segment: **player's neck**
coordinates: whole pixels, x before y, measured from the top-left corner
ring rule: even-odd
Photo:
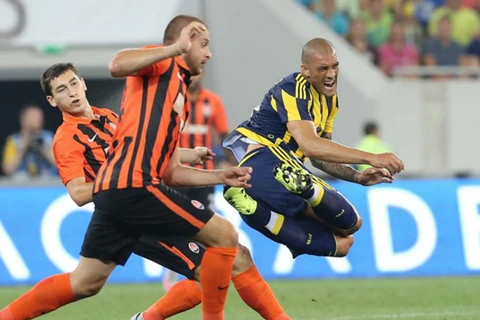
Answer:
[[[73,114],[67,113],[69,116],[77,118],[95,119],[95,116],[92,108],[90,104],[87,102],[85,107],[83,111],[81,113]]]

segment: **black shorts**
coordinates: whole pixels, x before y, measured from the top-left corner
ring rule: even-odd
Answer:
[[[124,265],[135,248],[140,238],[146,236],[166,242],[191,239],[210,219],[215,214],[200,203],[181,194],[164,185],[156,185],[143,188],[100,191],[93,196],[95,210],[87,230],[82,248],[81,255],[88,258],[94,258],[102,260],[112,261],[120,265]]]
[[[205,207],[210,209],[210,210],[214,211],[213,201],[214,197],[214,189],[213,185],[208,187],[192,188],[175,188],[175,190],[185,195],[190,198],[198,201],[202,203]]]
[[[136,243],[133,253],[152,261],[186,277],[193,280],[194,278],[195,269],[200,266],[203,256],[205,252],[205,248],[200,244],[194,241],[184,240],[168,240],[160,241],[148,236],[142,236]]]

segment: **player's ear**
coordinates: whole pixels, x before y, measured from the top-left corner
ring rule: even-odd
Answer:
[[[82,76],[81,81],[85,89],[85,91],[87,91],[87,87],[84,79]]]
[[[301,67],[301,72],[303,76],[307,79],[311,78],[310,77],[310,73],[309,71],[305,65],[306,64],[302,64]]]
[[[53,96],[49,95],[45,97],[47,98],[46,99],[52,107],[56,107],[58,106]]]

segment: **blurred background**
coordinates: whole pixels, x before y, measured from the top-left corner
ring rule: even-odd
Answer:
[[[301,47],[313,37],[328,38],[337,49],[341,71],[338,88],[340,110],[335,123],[333,139],[338,142],[374,152],[394,151],[404,160],[406,168],[393,185],[365,188],[337,181],[331,181],[358,209],[365,221],[350,256],[344,259],[302,257],[293,261],[287,250],[251,231],[223,200],[218,189],[212,205],[239,228],[242,241],[251,248],[261,272],[268,279],[295,278],[472,275],[480,271],[480,168],[479,164],[480,110],[480,0],[141,0],[76,0],[0,0],[0,136],[2,162],[0,189],[0,285],[32,284],[47,275],[73,269],[92,206],[77,208],[69,198],[60,182],[50,155],[53,134],[62,121],[61,113],[47,103],[39,84],[40,74],[53,63],[73,62],[87,82],[89,102],[95,106],[119,110],[124,81],[111,79],[106,66],[117,50],[149,44],[161,44],[164,27],[176,14],[191,14],[204,19],[210,29],[212,57],[206,68],[202,86],[218,94],[225,115],[208,127],[218,158],[214,165],[221,168],[232,163],[219,145],[222,137],[248,117],[272,85],[287,74],[300,70]],[[136,258],[112,277],[112,282],[147,282],[162,279],[162,268]],[[212,101],[201,104],[206,116],[212,116]],[[480,319],[476,312],[464,319]],[[196,132],[194,126],[187,127],[187,134]]]

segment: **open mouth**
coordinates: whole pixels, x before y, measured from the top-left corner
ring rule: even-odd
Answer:
[[[72,104],[76,104],[80,103],[80,99],[76,99],[72,101]]]
[[[333,79],[332,81],[328,81],[324,82],[324,86],[329,89],[333,88],[335,83],[335,82]]]

